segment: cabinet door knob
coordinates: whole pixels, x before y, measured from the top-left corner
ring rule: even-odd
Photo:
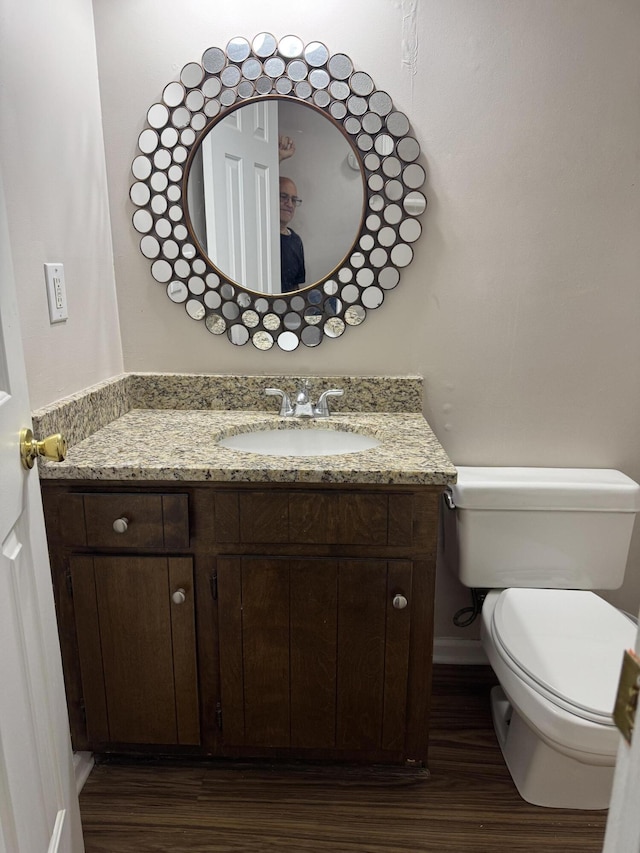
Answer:
[[[172,594],[172,600],[174,603],[179,605],[184,603],[186,599],[186,594],[184,588],[180,588]]]
[[[113,522],[113,530],[117,533],[123,534],[127,531],[129,522],[128,518],[124,517],[120,517]]]
[[[403,609],[407,607],[408,601],[405,596],[400,594],[396,594],[393,599],[392,602],[394,608],[399,610]]]

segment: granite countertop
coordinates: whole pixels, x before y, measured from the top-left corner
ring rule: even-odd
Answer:
[[[378,412],[338,413],[326,419],[310,420],[284,418],[261,411],[193,409],[131,409],[70,447],[65,461],[56,463],[39,459],[40,479],[68,480],[274,482],[393,484],[446,484],[456,482],[456,470],[421,413]],[[223,448],[216,443],[223,437],[257,429],[339,429],[368,434],[381,442],[376,448],[347,454],[307,457],[265,455]]]

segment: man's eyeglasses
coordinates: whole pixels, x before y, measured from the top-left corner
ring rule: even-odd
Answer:
[[[280,193],[280,202],[285,203],[289,202],[295,207],[299,207],[302,203],[302,199],[296,196],[292,196],[286,193]]]

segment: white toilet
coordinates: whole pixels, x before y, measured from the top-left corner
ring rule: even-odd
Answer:
[[[619,738],[612,716],[624,649],[635,646],[636,627],[633,621],[590,590],[619,588],[623,580],[635,516],[640,508],[640,485],[616,470],[593,469],[508,468],[458,467],[458,483],[450,488],[451,505],[455,506],[455,542],[445,540],[445,555],[467,587],[489,590],[482,607],[481,642],[500,684],[490,695],[495,729],[508,769],[523,799],[539,806],[597,810],[608,807]]]

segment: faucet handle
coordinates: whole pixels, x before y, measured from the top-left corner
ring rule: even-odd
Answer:
[[[281,398],[280,416],[285,417],[290,417],[293,413],[293,408],[291,402],[287,393],[277,388],[266,388],[264,393],[268,396],[276,396]]]
[[[314,409],[314,415],[317,417],[329,417],[330,413],[328,405],[328,397],[339,397],[344,395],[344,389],[326,389],[321,395]]]

